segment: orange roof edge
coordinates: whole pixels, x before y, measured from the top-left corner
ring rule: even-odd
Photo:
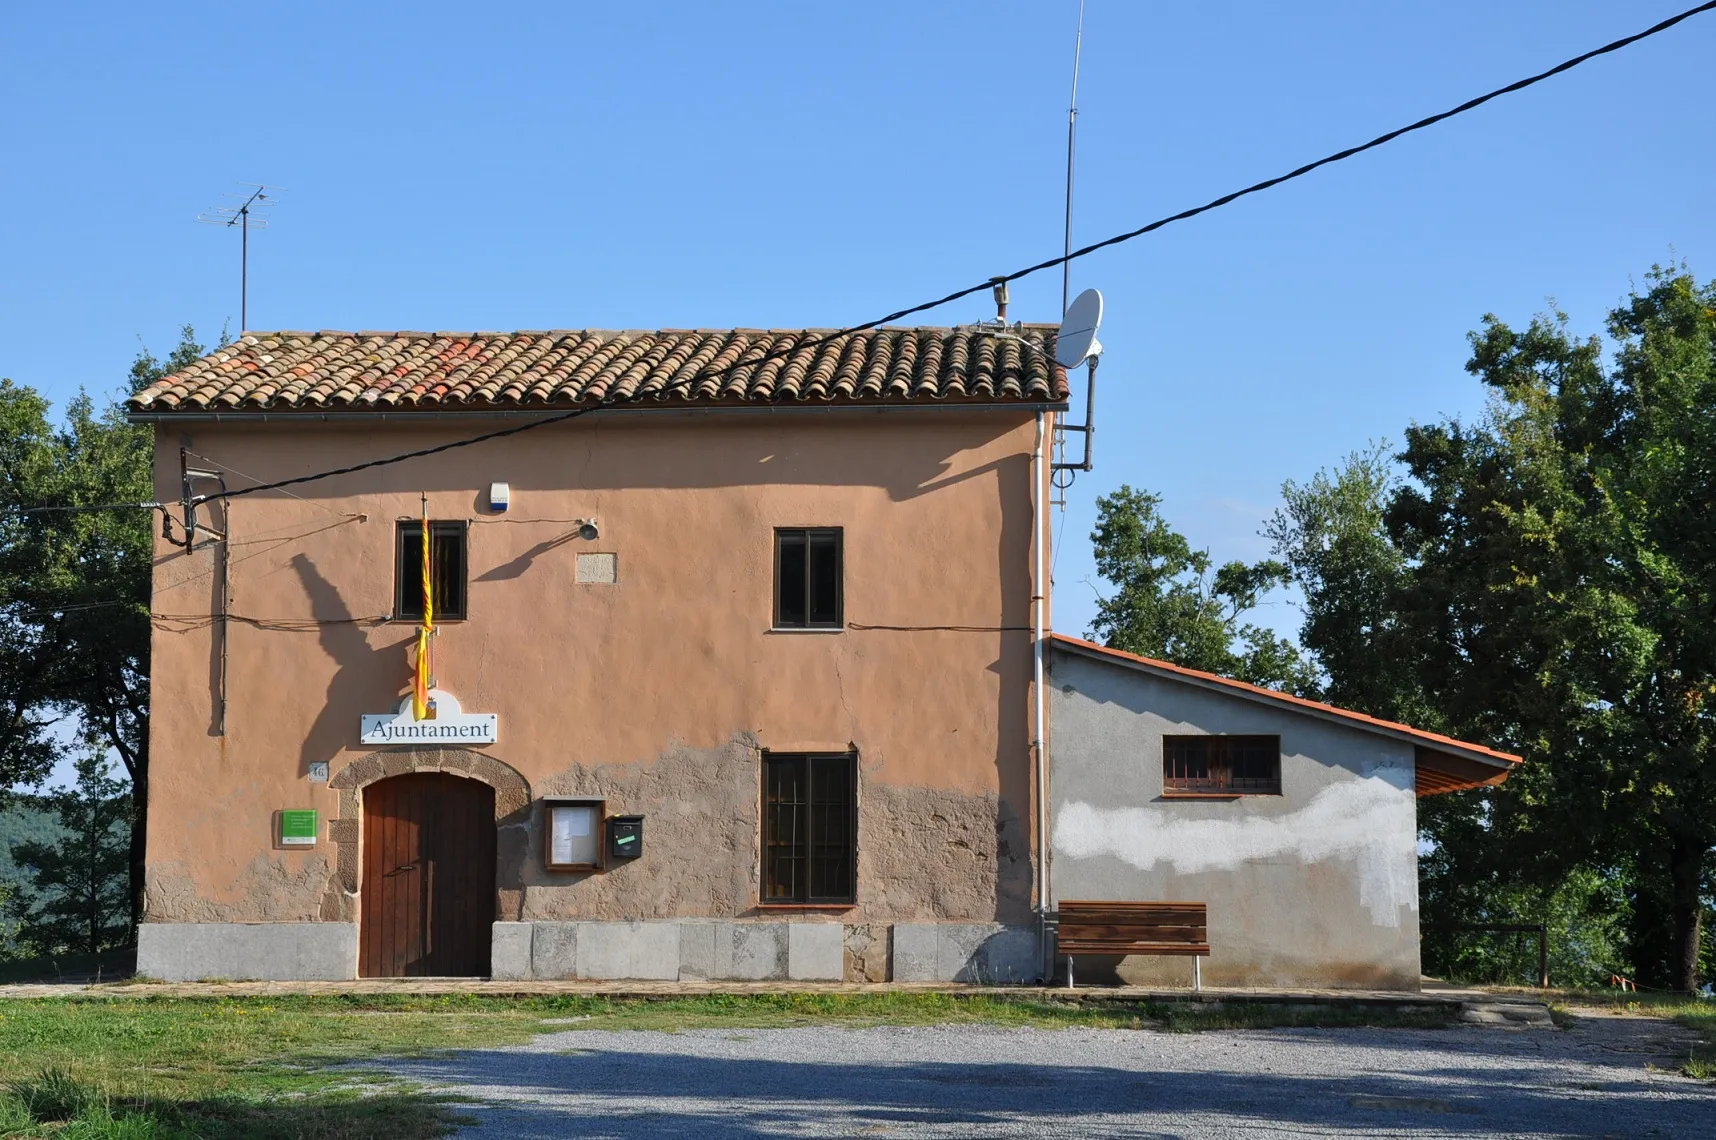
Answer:
[[[1050,640],[1089,654],[1111,657],[1184,677],[1188,679],[1229,689],[1254,697],[1262,697],[1318,715],[1352,722],[1356,726],[1382,730],[1392,735],[1404,736],[1432,748],[1443,750],[1456,749],[1461,753],[1509,765],[1496,774],[1499,778],[1482,782],[1499,783],[1511,771],[1511,767],[1522,763],[1522,757],[1396,722],[1387,721],[1354,711],[1265,688],[1206,672],[1104,646],[1060,633],[1050,633]],[[1460,786],[1477,786],[1463,781]]]

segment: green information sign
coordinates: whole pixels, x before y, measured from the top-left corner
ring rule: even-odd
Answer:
[[[285,810],[280,812],[280,836],[281,844],[287,846],[312,846],[317,842],[318,828],[318,813],[314,810]]]

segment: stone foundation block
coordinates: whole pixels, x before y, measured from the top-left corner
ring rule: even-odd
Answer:
[[[579,922],[576,937],[576,976],[590,979],[678,980],[680,962],[679,923],[670,921],[654,922]]]
[[[304,923],[143,923],[139,929],[137,974],[165,981],[189,981],[217,979],[282,981],[349,980],[357,977],[358,931],[356,923],[308,922]]]
[[[531,976],[538,979],[573,979],[578,977],[578,933],[580,924],[575,922],[535,922],[528,925],[532,928],[531,953]]]
[[[715,942],[715,972],[712,976],[719,979],[757,981],[787,978],[789,951],[789,923],[721,923],[716,925]]]
[[[976,984],[1002,984],[1037,980],[1040,972],[1036,959],[1036,936],[1032,929],[998,924],[900,923],[893,926],[893,980],[901,982],[953,981]]]
[[[840,923],[788,923],[787,977],[791,980],[804,981],[841,981],[844,976],[844,928]]]
[[[532,948],[533,936],[532,923],[497,922],[492,925],[490,977],[497,980],[524,980],[532,977]]]
[[[712,979],[715,975],[715,947],[718,927],[717,923],[689,921],[681,924],[679,934],[680,961],[678,978],[683,981],[699,981]]]

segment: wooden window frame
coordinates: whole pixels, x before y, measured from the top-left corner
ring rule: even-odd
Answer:
[[[1162,736],[1162,794],[1164,798],[1205,799],[1232,799],[1247,796],[1280,796],[1282,784],[1280,735],[1275,734],[1190,734]],[[1247,778],[1237,782],[1233,774],[1234,752],[1243,747],[1266,749],[1274,756],[1272,779]],[[1184,763],[1189,758],[1176,754],[1177,750],[1194,746],[1204,751],[1202,765],[1209,775],[1202,779],[1174,774],[1176,762]]]
[[[773,542],[773,568],[772,629],[779,631],[844,631],[844,543],[843,528],[836,526],[775,527]],[[814,588],[808,549],[811,536],[832,536],[836,568],[833,622],[817,622],[812,619],[812,592]],[[805,588],[804,610],[806,617],[803,623],[786,622],[783,615],[782,588],[783,539],[791,536],[801,536],[806,544]]]
[[[604,797],[542,797],[543,860],[545,869],[552,871],[599,871],[605,869],[605,833],[608,816]],[[553,810],[566,807],[589,807],[595,809],[593,828],[595,859],[587,862],[555,862],[553,851]]]
[[[761,871],[759,881],[759,906],[765,908],[839,908],[856,906],[857,872],[859,777],[858,754],[854,751],[842,752],[764,752],[761,768],[760,804],[761,808],[760,829]],[[811,867],[816,847],[813,776],[814,760],[841,760],[847,765],[847,785],[850,790],[847,824],[846,876],[852,890],[840,896],[818,896],[810,893],[813,876]],[[769,777],[771,765],[796,763],[804,766],[804,835],[801,843],[793,845],[802,849],[803,869],[801,892],[792,898],[770,895],[771,861],[771,822],[769,794]]]
[[[417,597],[421,579],[420,562],[415,558],[411,567],[404,566],[406,536],[418,537],[421,533],[421,520],[399,519],[396,525],[394,554],[395,588],[392,619],[401,622],[420,622],[422,618],[421,605],[417,604],[416,612],[407,612],[407,598]],[[469,610],[469,523],[464,520],[429,520],[432,558],[435,546],[443,539],[456,536],[459,561],[458,574],[460,581],[460,606],[457,612],[446,610],[437,598],[435,621],[461,621],[467,619]]]

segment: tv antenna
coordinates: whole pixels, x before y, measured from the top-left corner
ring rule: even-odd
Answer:
[[[1062,304],[1063,316],[1067,313],[1070,293],[1070,277],[1072,242],[1072,220],[1074,193],[1074,166],[1077,107],[1077,93],[1082,47],[1082,29],[1084,14],[1084,0],[1080,0],[1069,110],[1066,174],[1064,247]]]
[[[1061,425],[1061,431],[1075,431],[1084,433],[1084,457],[1080,463],[1059,462],[1051,464],[1051,472],[1072,471],[1065,483],[1056,483],[1057,488],[1064,491],[1080,471],[1088,472],[1093,468],[1094,400],[1097,365],[1103,349],[1096,336],[1103,316],[1103,297],[1097,289],[1087,289],[1072,301],[1057,333],[1055,345],[1055,361],[1064,368],[1071,369],[1082,363],[1087,365],[1088,378],[1087,385],[1086,420],[1083,425]]]
[[[240,183],[248,192],[228,193],[225,197],[242,201],[236,206],[213,207],[198,214],[195,221],[229,228],[236,227],[241,230],[241,334],[249,327],[247,318],[248,234],[250,229],[267,229],[275,196],[285,189],[258,184]]]

